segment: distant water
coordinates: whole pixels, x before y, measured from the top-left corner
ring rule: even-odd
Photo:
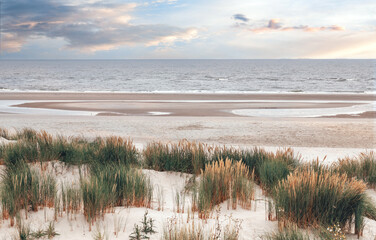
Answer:
[[[103,91],[136,92],[357,92],[376,92],[376,60],[91,60],[73,60],[11,61],[1,60],[0,65],[0,91]]]

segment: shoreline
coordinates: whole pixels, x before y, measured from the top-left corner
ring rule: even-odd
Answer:
[[[134,99],[149,100],[153,99],[156,100],[180,100],[184,99],[197,100],[224,100],[228,99],[235,100],[311,100],[336,100],[359,101],[376,101],[376,93],[307,93],[299,92],[273,93],[269,92],[239,93],[208,93],[204,92],[200,93],[181,93],[175,92],[167,93],[149,92],[145,93],[129,92],[88,92],[50,91],[52,92],[44,91],[35,92],[21,91],[10,92],[6,91],[0,93],[0,100],[115,100],[136,100]]]

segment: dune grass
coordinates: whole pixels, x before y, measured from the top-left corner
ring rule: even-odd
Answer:
[[[261,164],[259,171],[259,176],[261,187],[267,190],[268,191],[272,191],[272,190],[278,182],[286,178],[289,174],[291,170],[287,164],[288,163],[286,163],[282,161],[265,161],[265,162]]]
[[[262,240],[310,240],[310,237],[307,235],[296,229],[285,229],[285,230],[277,232],[270,233],[266,234],[261,237]]]
[[[90,142],[82,138],[73,138],[67,139],[63,137],[59,136],[51,145],[50,149],[51,155],[55,156],[55,159],[59,160],[67,164],[75,165],[88,164],[92,164],[96,165],[100,164],[104,165],[109,164],[122,164],[129,165],[127,164],[138,165],[138,153],[132,141],[124,139],[120,137],[97,138],[93,141]]]
[[[166,224],[164,224],[162,237],[161,235],[160,240],[193,240],[191,239],[198,240],[205,240],[214,239],[210,237],[211,234],[200,221],[197,221],[193,218],[192,221],[184,221],[176,216],[175,217],[169,218]],[[219,237],[215,238],[219,240]]]
[[[0,146],[0,154],[1,163],[5,163],[9,166],[12,164],[17,164],[17,163],[22,161],[31,162],[36,162],[39,160],[38,156],[38,152],[34,144],[27,142],[18,142],[16,143],[10,144],[8,145]]]
[[[138,169],[130,168],[124,165],[107,165],[107,166],[100,168],[93,172],[89,178],[81,180],[81,187],[84,210],[84,214],[89,223],[93,223],[100,215],[112,210],[115,206],[125,206],[150,207],[151,205],[153,189],[149,179]]]
[[[228,216],[223,220],[219,220],[220,208],[217,208],[216,212],[215,221],[213,224],[208,224],[203,220],[198,220],[194,218],[186,220],[177,216],[168,219],[167,224],[164,225],[163,230],[163,234],[160,239],[163,240],[238,240],[242,222],[238,219],[234,219],[230,216]]]
[[[193,240],[191,239],[198,240],[205,240],[209,239],[206,235],[201,224],[187,224],[183,225],[171,224],[167,226],[166,226],[163,231],[163,235],[160,240]]]
[[[369,187],[376,189],[376,156],[374,152],[369,152],[367,153],[361,153],[358,157],[354,158],[350,158],[348,157],[343,159],[339,159],[333,166],[334,170],[340,173],[345,173],[350,178],[354,177],[367,183]]]
[[[29,142],[34,143],[36,150],[37,148],[38,154],[38,159],[40,162],[54,160],[58,160],[59,156],[58,152],[56,150],[56,146],[59,141],[58,140],[60,139],[56,139],[51,135],[44,131],[39,131],[41,132],[33,133],[33,138],[30,139]]]
[[[86,164],[91,162],[93,158],[94,146],[86,141],[79,139],[67,139],[62,137],[58,137],[54,146],[56,151],[57,159],[58,160],[68,165],[79,165]]]
[[[62,184],[60,194],[61,194],[60,198],[61,200],[62,206],[61,210],[65,212],[69,215],[70,214],[77,214],[81,210],[82,204],[82,193],[80,188],[66,184]]]
[[[15,215],[22,209],[26,209],[26,217],[29,207],[30,207],[32,211],[38,211],[38,207],[53,207],[56,199],[56,181],[54,177],[48,174],[41,174],[39,171],[33,170],[24,162],[21,161],[16,163],[13,162],[6,166],[2,177],[1,190],[1,198],[3,218],[6,219],[10,218],[11,224],[13,227]]]
[[[144,165],[149,168],[159,171],[175,171],[189,173],[198,174],[205,169],[206,164],[219,161],[221,159],[230,159],[235,162],[240,161],[246,165],[252,173],[254,172],[255,181],[261,185],[266,190],[270,190],[275,186],[277,182],[283,179],[299,165],[300,161],[300,157],[294,154],[294,151],[290,148],[279,150],[276,153],[268,152],[261,148],[245,149],[238,149],[225,147],[214,147],[199,143],[182,141],[177,144],[172,143],[166,144],[159,142],[148,144],[146,148],[143,152],[144,160]]]
[[[21,140],[21,139],[29,141],[36,139],[37,135],[37,131],[33,129],[29,128],[22,128],[24,129],[18,130],[17,129],[16,134],[15,136],[17,140]]]
[[[0,137],[4,138],[8,140],[12,140],[14,139],[14,135],[10,133],[8,129],[0,128]]]
[[[21,159],[27,162],[41,162],[53,160],[61,160],[62,162],[66,162],[66,150],[74,143],[69,143],[65,138],[61,137],[56,138],[49,134],[44,131],[30,133],[28,129],[28,134],[24,135],[20,135],[20,139],[15,143],[3,146],[0,146],[0,159],[3,161],[16,161]],[[71,149],[77,152],[78,149]],[[75,161],[79,162],[79,159],[75,159]]]
[[[250,208],[254,195],[254,185],[247,167],[241,162],[233,162],[227,158],[225,161],[221,160],[206,165],[205,169],[202,173],[198,186],[197,197],[197,209],[201,218],[207,218],[209,213],[214,207],[214,206],[227,200],[229,200],[228,208],[236,209],[238,204],[245,208]]]
[[[174,171],[187,173],[200,174],[201,169],[204,169],[205,165],[208,161],[206,150],[206,146],[202,143],[198,143],[185,141],[181,141],[177,144],[173,143],[164,144],[160,142],[149,143],[143,152],[145,166],[148,168],[154,169],[158,171]]]
[[[0,160],[4,161],[4,158],[21,158],[29,162],[41,162],[55,160],[59,160],[67,164],[78,165],[95,162],[95,164],[101,163],[104,164],[110,163],[125,164],[138,164],[138,153],[131,140],[126,140],[120,137],[98,138],[90,142],[88,140],[81,138],[67,138],[60,136],[53,136],[44,131],[37,131],[29,129],[24,129],[19,131],[14,136],[18,141],[12,144],[4,146],[0,146]]]
[[[275,186],[277,182],[286,178],[288,174],[298,167],[300,163],[300,156],[295,155],[294,151],[290,148],[277,150],[277,153],[268,152],[261,148],[254,147],[253,149],[239,149],[223,147],[217,147],[213,148],[212,161],[217,161],[220,159],[231,159],[235,161],[241,161],[248,167],[250,171],[254,172],[254,177],[256,182],[262,186],[266,190],[271,190]]]
[[[16,143],[0,146],[0,160],[5,166],[1,188],[1,200],[4,219],[11,218],[11,223],[21,209],[31,209],[35,212],[40,207],[57,205],[68,214],[77,213],[83,208],[86,219],[92,223],[100,216],[118,206],[151,207],[153,189],[150,181],[137,167],[141,161],[145,167],[160,171],[174,171],[201,175],[200,179],[192,191],[192,210],[198,211],[201,218],[207,218],[215,206],[227,200],[228,208],[236,209],[238,204],[245,208],[250,208],[253,197],[254,180],[274,199],[277,218],[281,226],[293,221],[300,227],[327,227],[338,223],[342,228],[353,223],[357,234],[361,234],[363,223],[363,216],[376,220],[376,209],[372,202],[365,196],[366,183],[370,188],[376,188],[376,160],[373,152],[360,154],[357,158],[340,159],[336,164],[329,166],[320,165],[318,161],[304,164],[291,148],[279,150],[275,153],[268,152],[261,148],[241,149],[222,147],[213,147],[200,143],[182,141],[176,144],[156,142],[149,144],[140,155],[131,141],[120,137],[98,138],[93,141],[89,141],[83,138],[67,138],[59,136],[55,137],[44,131],[37,131],[30,129],[23,129],[13,134],[0,128],[0,135],[9,139],[17,139]],[[52,160],[58,160],[67,164],[79,165],[86,164],[90,167],[90,177],[81,179],[79,188],[63,186],[60,195],[56,195],[56,181],[52,176],[31,170],[28,163],[43,162]],[[269,239],[285,239],[283,233],[300,238],[298,234],[291,232],[282,232],[269,237],[283,237]],[[179,195],[176,201],[179,211],[184,209]],[[196,232],[186,228],[183,233]]]
[[[353,222],[355,223],[355,233],[361,234],[363,223],[363,218],[366,202],[366,195],[365,194],[366,186],[364,182],[354,179],[350,179],[344,174],[340,174],[329,171],[323,171],[319,172],[314,169],[307,168],[296,171],[288,176],[286,180],[281,181],[276,188],[274,197],[275,201],[277,217],[282,227],[286,221],[295,223],[300,227],[304,228],[309,227],[330,226],[338,222],[342,228]]]
[[[136,149],[131,140],[127,140],[120,137],[110,137],[102,139],[98,137],[94,143],[97,149],[94,156],[94,159],[97,164],[118,164],[129,165],[131,164],[136,165],[138,161],[138,153]]]

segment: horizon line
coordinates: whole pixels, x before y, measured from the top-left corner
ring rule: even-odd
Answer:
[[[31,61],[36,60],[34,61],[53,60],[66,60],[73,61],[71,60],[84,61],[108,60],[120,60],[118,61],[125,60],[376,60],[376,58],[1,58],[0,56],[0,61],[13,61],[22,60],[20,61],[26,60]]]

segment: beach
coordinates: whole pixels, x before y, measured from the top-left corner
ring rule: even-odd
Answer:
[[[137,144],[145,144],[151,141],[177,141],[184,139],[209,143],[244,146],[296,147],[319,148],[345,148],[372,149],[376,148],[374,106],[369,104],[376,100],[376,95],[368,94],[213,94],[152,94],[118,93],[12,93],[3,92],[0,96],[0,101],[8,102],[12,107],[1,109],[0,126],[8,128],[17,128],[30,127],[47,130],[57,134],[70,135],[87,135],[92,137],[98,134],[102,136],[118,135],[132,138]],[[255,116],[236,114],[237,109],[254,111]],[[299,114],[303,111],[312,111],[318,116],[312,117],[303,117]],[[371,111],[367,109],[356,113],[357,108],[370,105]],[[297,115],[282,115],[280,109],[286,110]],[[25,117],[15,113],[18,108],[22,108]],[[40,109],[49,110],[41,113],[32,111]],[[263,116],[265,111],[272,114]],[[58,115],[53,110],[59,110]]]
[[[56,136],[73,137],[81,137],[92,140],[97,137],[121,136],[126,139],[131,139],[140,152],[153,142],[174,143],[184,140],[216,146],[224,146],[245,149],[250,149],[256,146],[272,152],[291,146],[304,162],[315,160],[328,165],[336,162],[339,158],[356,157],[360,154],[376,150],[375,119],[372,102],[376,101],[376,96],[371,94],[303,94],[299,93],[283,94],[167,94],[125,93],[43,93],[25,92],[21,93],[3,92],[0,96],[1,109],[0,118],[0,127],[12,131],[27,128],[46,131]],[[118,237],[126,239],[133,230],[134,224],[139,223],[146,208],[123,208],[119,207],[92,226],[92,232],[83,216],[79,214],[60,218],[55,223],[56,231],[61,234],[54,239],[92,239],[96,230],[105,233],[112,239]],[[175,193],[183,190],[192,175],[172,172],[159,172],[152,170],[143,170],[144,174],[152,179],[156,197],[162,190],[164,197],[164,211],[157,211],[157,203],[154,199],[149,214],[154,220],[157,232],[151,239],[160,239],[168,221],[172,220],[185,222],[189,213],[177,213],[175,207]],[[229,221],[226,215],[243,222],[238,239],[257,239],[263,234],[277,230],[277,221],[267,221],[267,198],[257,185],[255,199],[251,209],[245,210],[241,208],[234,210],[228,209],[227,203],[221,203],[218,218],[222,222]],[[79,182],[79,171],[77,167],[67,169],[57,161],[47,168],[57,177],[59,184],[70,182],[77,187]],[[53,209],[46,208],[30,215],[28,222],[33,229],[44,228],[54,217]],[[363,239],[372,239],[376,232],[376,222],[367,218]],[[283,109],[297,114],[301,111],[311,111],[314,116],[284,115]],[[0,234],[5,237],[14,236],[15,228],[2,228]],[[215,227],[215,215],[204,226],[208,230]],[[375,200],[376,194],[374,190],[367,190],[370,197]],[[251,111],[250,114],[239,114],[234,110]],[[184,199],[186,205],[191,204],[189,199]],[[196,219],[196,224],[202,220]],[[266,112],[271,115],[262,115]]]
[[[308,161],[318,157],[322,159],[327,156],[329,162],[333,162],[339,157],[351,156],[360,152],[376,149],[375,122],[374,111],[367,111],[359,114],[343,113],[339,111],[339,115],[324,116],[329,109],[344,109],[354,106],[361,106],[376,100],[376,95],[368,94],[248,94],[153,94],[131,93],[25,93],[13,93],[5,92],[0,95],[0,101],[10,102],[17,101],[15,105],[1,111],[0,126],[4,128],[12,128],[19,129],[28,127],[66,136],[82,136],[89,137],[118,135],[131,138],[139,146],[143,146],[152,141],[176,142],[183,139],[213,144],[243,147],[259,146],[274,149],[289,147],[297,148]],[[295,111],[299,115],[294,117],[243,116],[232,113],[234,109],[248,109],[255,110],[264,109],[271,112],[284,108],[291,112]],[[299,117],[300,109],[320,110],[323,116],[311,117]],[[19,108],[24,109],[20,115],[11,112]],[[33,112],[42,108],[47,111]]]
[[[110,1],[0,0],[0,239],[19,240],[53,239],[58,240],[142,240],[376,240],[376,37],[374,13],[376,1],[347,1],[271,1],[186,1],[182,0]]]

